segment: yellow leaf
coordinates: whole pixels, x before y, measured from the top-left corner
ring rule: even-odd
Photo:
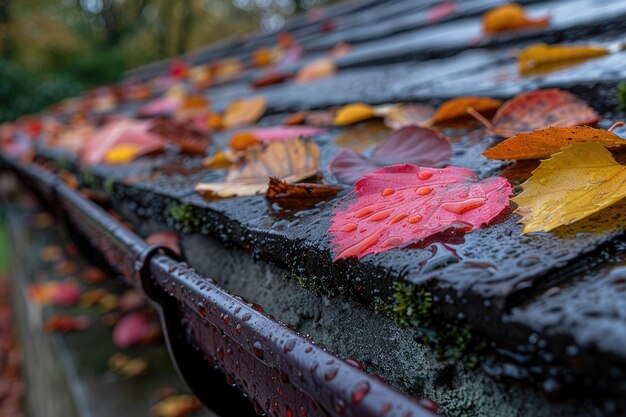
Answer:
[[[483,15],[483,28],[485,33],[489,34],[534,27],[543,27],[549,25],[550,21],[550,17],[545,17],[534,19],[527,16],[525,11],[521,5],[514,3],[509,3],[490,10]]]
[[[222,117],[222,124],[226,129],[254,123],[262,116],[265,111],[266,103],[265,97],[261,96],[257,96],[246,99],[240,99],[232,101]]]
[[[486,151],[482,154],[490,159],[505,160],[522,160],[546,158],[575,143],[590,142],[598,143],[608,148],[622,147],[626,145],[626,140],[607,130],[593,128],[586,126],[575,126],[573,127],[552,127],[527,133],[521,133],[502,142]]]
[[[134,144],[121,144],[113,147],[107,152],[105,157],[104,162],[108,164],[122,164],[130,162],[137,158],[141,149],[140,145]]]
[[[339,109],[336,115],[334,120],[334,124],[339,126],[351,124],[366,120],[375,116],[376,114],[374,107],[367,104],[361,103],[353,103],[344,106]]]
[[[188,415],[193,411],[201,407],[199,402],[194,396],[183,394],[179,394],[168,397],[161,401],[151,408],[150,415],[154,417],[183,417]]]
[[[218,150],[213,156],[205,158],[203,161],[203,165],[210,168],[215,169],[224,169],[230,167],[234,163],[235,157],[231,151],[226,151]]]
[[[548,66],[560,64],[576,63],[582,60],[596,57],[603,56],[609,53],[608,49],[586,45],[558,45],[536,44],[528,47],[521,52],[518,58],[519,67],[521,72],[525,72],[541,66]]]
[[[617,163],[610,152],[601,144],[588,142],[575,144],[554,155],[549,159],[542,161],[529,180],[522,184],[523,192],[512,200],[519,205],[515,212],[523,217],[519,222],[525,224],[523,234],[540,231],[549,231],[562,225],[570,224],[589,216],[617,202],[626,197],[626,166]]]

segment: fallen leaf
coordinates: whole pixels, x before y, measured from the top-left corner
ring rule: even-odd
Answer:
[[[288,117],[283,123],[286,125],[295,125],[304,124],[319,127],[326,127],[333,126],[337,110],[331,107],[330,109],[313,111],[303,111],[297,112]]]
[[[420,167],[408,164],[390,166],[365,175],[357,184],[353,193],[357,200],[344,209],[336,211],[329,231],[334,246],[335,260],[356,256],[360,258],[395,248],[406,246],[450,229],[455,229],[467,232],[475,230],[490,222],[508,206],[512,189],[506,178],[494,177],[482,180],[467,168],[449,167],[441,169]]]
[[[348,149],[342,150],[332,161],[329,168],[339,182],[346,184],[353,184],[366,174],[388,165],[407,163],[438,167],[447,164],[452,154],[452,147],[449,139],[436,130],[414,126],[410,126],[394,131],[388,139],[377,146],[369,157],[364,156]]]
[[[142,149],[140,145],[136,144],[120,144],[114,146],[108,150],[106,154],[103,162],[107,164],[124,164],[132,161],[141,155]]]
[[[196,186],[196,191],[208,197],[215,198],[223,198],[235,196],[253,195],[267,192],[269,177],[276,177],[289,182],[301,181],[316,174],[319,169],[320,149],[314,142],[299,138],[287,141],[274,142],[249,148],[239,154],[236,162],[230,169],[225,181],[217,183],[201,183]]]
[[[399,107],[389,112],[384,119],[385,125],[394,130],[409,126],[428,126],[430,122],[435,114],[435,110],[432,106],[424,104],[407,104]]]
[[[574,144],[541,163],[538,169],[534,171],[531,178],[522,184],[523,192],[512,199],[519,207],[514,211],[522,217],[520,223],[524,224],[523,234],[540,231],[549,231],[560,226],[570,224],[587,217],[623,199],[626,195],[626,166],[617,163],[611,153],[600,143],[587,142]]]
[[[334,122],[335,125],[341,126],[355,123],[372,118],[377,115],[376,114],[374,107],[367,104],[361,103],[353,103],[344,106],[339,109],[335,117]]]
[[[483,28],[485,33],[491,35],[502,32],[531,28],[544,27],[550,25],[550,17],[532,18],[528,17],[524,9],[521,5],[514,3],[510,3],[495,8],[488,11],[483,15]]]
[[[252,60],[254,65],[258,67],[263,67],[268,66],[273,64],[275,59],[275,55],[270,48],[264,47],[260,47],[253,52],[253,58]]]
[[[219,150],[213,155],[208,157],[203,160],[203,166],[214,169],[224,169],[230,167],[234,163],[236,158],[231,151],[227,152]]]
[[[337,72],[337,67],[332,59],[324,58],[312,62],[300,69],[293,80],[297,83],[305,83],[329,77],[333,75]]]
[[[157,121],[147,132],[153,133],[177,145],[183,154],[205,156],[211,143],[210,135],[189,127],[186,124],[163,118]]]
[[[183,394],[170,396],[161,401],[151,408],[150,413],[152,417],[183,417],[187,416],[194,411],[200,408],[200,403],[194,396]]]
[[[282,207],[292,209],[297,209],[309,207],[319,202],[335,197],[344,187],[326,184],[304,183],[289,183],[274,177],[270,177],[266,198],[270,201],[278,204]]]
[[[162,149],[164,145],[163,139],[159,136],[148,131],[153,126],[153,121],[137,120],[122,118],[108,123],[89,138],[81,151],[81,161],[86,164],[96,164],[104,162],[110,150],[115,147],[121,145],[137,145],[138,149],[133,152],[135,157],[154,152]]]
[[[261,140],[256,136],[252,133],[247,131],[243,131],[237,132],[232,136],[230,143],[230,147],[235,151],[242,151],[250,147],[262,144],[261,143]]]
[[[622,147],[626,145],[626,140],[607,130],[593,128],[586,126],[575,126],[571,127],[552,127],[527,133],[521,133],[502,142],[486,151],[482,154],[490,159],[505,160],[523,160],[547,158],[565,148],[576,143],[587,142],[598,143],[608,148]]]
[[[501,100],[494,99],[486,97],[468,96],[453,99],[445,102],[439,107],[430,121],[430,125],[452,120],[468,116],[468,109],[472,109],[476,112],[481,113],[488,113],[494,111],[499,108],[502,103]]]
[[[299,126],[278,126],[274,127],[267,127],[250,129],[238,132],[233,136],[233,140],[238,135],[249,135],[257,139],[257,143],[262,142],[266,143],[276,141],[283,141],[298,138],[309,138],[324,133],[325,129],[315,127]],[[235,149],[232,145],[232,140],[231,143],[231,147]],[[248,141],[252,142],[249,138]]]
[[[217,82],[222,82],[233,79],[243,71],[244,67],[242,63],[239,59],[233,58],[229,58],[221,60],[215,62],[211,65],[210,70],[211,79]]]
[[[289,73],[285,72],[275,69],[271,69],[261,74],[261,76],[255,79],[252,83],[252,88],[261,88],[267,86],[273,85],[280,84],[286,81],[293,76]]]
[[[128,348],[134,346],[151,342],[157,339],[161,334],[159,323],[151,319],[144,313],[138,312],[128,314],[121,318],[116,324],[113,330],[113,340],[116,345],[121,348]]]
[[[85,316],[74,316],[58,314],[55,314],[45,321],[44,327],[47,332],[60,332],[65,333],[83,331],[89,328],[91,324],[89,317]]]
[[[341,42],[337,44],[328,52],[329,57],[336,58],[342,57],[349,54],[352,50],[352,49],[351,45],[345,42]]]
[[[245,99],[240,99],[232,101],[222,117],[222,123],[224,128],[228,129],[254,123],[264,114],[266,106],[266,99],[262,96],[258,96]]]
[[[427,11],[427,20],[429,24],[434,24],[454,15],[458,12],[459,6],[456,1],[452,0],[453,1],[447,1],[432,7]]]
[[[59,307],[67,307],[74,306],[78,301],[82,293],[81,287],[74,280],[68,280],[64,281],[51,281],[41,284],[33,284],[29,286],[29,295],[31,299],[40,305],[51,305]]]
[[[147,374],[149,369],[149,365],[146,359],[141,357],[133,358],[121,353],[118,353],[110,357],[107,362],[109,368],[118,374],[124,379],[130,379]]]
[[[557,89],[544,89],[520,94],[504,103],[497,111],[491,123],[487,122],[480,116],[476,117],[483,122],[492,133],[503,136],[509,136],[524,132],[529,132],[550,127],[564,127],[596,123],[602,118],[580,98],[568,92]]]
[[[541,66],[560,64],[570,64],[579,62],[586,59],[603,56],[609,53],[609,50],[604,48],[586,45],[558,45],[536,44],[526,48],[518,55],[518,64],[521,72],[523,73]]]
[[[392,132],[380,119],[372,119],[364,122],[349,126],[341,130],[335,141],[336,145],[343,148],[348,148],[358,152],[362,153],[373,146],[381,143],[388,139]]]
[[[178,108],[182,102],[182,98],[177,96],[165,96],[153,100],[148,103],[139,109],[138,115],[143,116],[155,116],[170,115],[174,113]]]

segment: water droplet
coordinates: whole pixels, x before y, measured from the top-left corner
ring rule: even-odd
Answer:
[[[288,407],[290,406],[286,406],[286,417],[293,417],[293,415],[292,410]]]
[[[369,393],[370,387],[369,383],[366,381],[362,381],[358,383],[357,383],[353,389],[351,397],[352,404],[356,404],[362,401],[365,396]]]
[[[237,334],[241,334],[242,332],[242,328],[241,324],[237,324],[236,329]]]
[[[418,401],[418,402],[421,406],[435,413],[439,413],[439,408],[437,403],[429,399],[423,398]]]
[[[418,178],[422,180],[430,179],[432,177],[433,173],[430,171],[422,171],[418,173]]]
[[[389,217],[392,212],[392,210],[384,210],[374,214],[367,219],[372,222],[377,222],[385,219]]]
[[[230,319],[228,315],[224,315],[222,319],[224,323],[224,324],[228,325]]]
[[[339,368],[337,367],[332,367],[325,372],[324,377],[326,381],[330,381],[334,379],[336,376],[339,370]]]
[[[408,219],[408,222],[412,224],[418,223],[422,220],[422,216],[418,214],[413,216]]]
[[[247,313],[243,315],[242,320],[245,322],[249,321],[251,318],[252,317],[251,314]]]
[[[342,229],[343,232],[351,232],[357,229],[358,227],[358,225],[354,223],[349,223],[345,225],[344,225]]]
[[[295,347],[296,343],[296,339],[291,339],[286,342],[285,343],[283,349],[285,353],[287,353],[292,352]]]
[[[448,202],[441,204],[441,208],[456,214],[462,214],[467,212],[473,209],[480,207],[484,205],[487,199],[481,198],[471,198],[469,199],[457,202]]]
[[[431,193],[432,192],[432,188],[430,187],[421,187],[416,190],[417,194],[422,195],[427,195]]]
[[[363,367],[361,363],[353,359],[346,359],[345,362],[359,369],[363,369],[361,368]]]
[[[396,189],[390,188],[386,188],[386,189],[382,191],[381,195],[384,196],[388,196],[394,194],[395,190]]]
[[[388,223],[392,224],[395,224],[408,217],[410,215],[407,213],[401,213],[397,215]]]
[[[369,215],[373,213],[374,211],[373,209],[369,207],[364,207],[366,208],[362,208],[355,212],[354,217],[357,218],[361,218]]]
[[[202,303],[198,303],[198,310],[199,314],[203,317],[206,317],[206,308],[204,304]]]
[[[257,358],[262,360],[264,357],[264,352],[262,344],[258,341],[255,341],[252,347],[253,352],[254,354]]]

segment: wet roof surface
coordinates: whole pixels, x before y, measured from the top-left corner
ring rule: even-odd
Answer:
[[[491,225],[463,236],[451,236],[425,243],[423,247],[388,251],[375,256],[333,262],[327,230],[334,210],[349,190],[308,210],[289,214],[277,209],[260,196],[207,201],[194,192],[196,183],[223,180],[225,172],[199,169],[203,158],[172,155],[144,158],[124,166],[99,166],[81,169],[83,180],[96,176],[86,184],[110,191],[114,202],[130,204],[140,217],[156,219],[184,231],[214,235],[250,250],[256,257],[276,263],[300,275],[313,277],[336,293],[368,305],[393,296],[393,282],[410,283],[433,294],[435,305],[433,313],[442,320],[456,320],[485,336],[497,346],[532,363],[540,381],[557,377],[559,384],[573,381],[623,392],[626,386],[609,382],[623,380],[625,366],[626,310],[624,262],[626,204],[617,204],[585,220],[552,232],[521,236],[522,226],[509,208]],[[252,68],[236,80],[205,90],[216,110],[222,110],[234,99],[262,93],[268,100],[267,114],[258,125],[276,126],[290,111],[325,108],[359,101],[377,103],[416,101],[437,104],[445,98],[476,94],[507,98],[523,91],[557,86],[579,94],[594,108],[605,115],[604,128],[625,115],[615,113],[617,84],[626,78],[625,51],[546,74],[521,77],[511,49],[539,41],[615,42],[624,40],[626,2],[589,0],[534,2],[527,7],[531,15],[551,14],[554,23],[549,28],[493,39],[481,39],[480,14],[501,1],[475,0],[461,3],[456,13],[433,25],[429,8],[440,3],[399,0],[391,2],[354,2],[332,8],[325,19],[334,19],[335,30],[321,35],[318,21],[295,20],[289,28],[306,52],[304,63],[292,66],[294,71],[340,41],[353,44],[353,52],[337,60],[340,70],[336,76],[302,85],[288,83],[254,90],[248,84],[261,73]],[[452,165],[470,168],[482,177],[501,173],[511,163],[488,160],[480,154],[497,141],[477,125],[444,128],[453,143]],[[196,64],[220,57],[241,56],[247,59],[256,47],[273,45],[274,35],[263,35],[226,43],[188,56]],[[322,150],[321,166],[326,178],[333,179],[327,165],[345,144],[344,130],[336,128],[314,138]],[[171,217],[172,206],[188,206],[197,220],[182,224]],[[168,67],[157,64],[132,72],[132,77],[149,77]],[[214,134],[215,147],[226,147],[233,132]],[[39,154],[52,159],[65,159],[63,153],[43,148]],[[171,166],[186,167],[185,173],[171,173]],[[363,125],[365,135],[375,131],[375,126]],[[131,114],[138,108],[135,104],[124,109]]]

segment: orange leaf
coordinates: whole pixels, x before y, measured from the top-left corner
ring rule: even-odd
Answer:
[[[609,53],[608,49],[586,45],[558,45],[536,44],[528,47],[523,50],[518,57],[518,64],[521,72],[525,72],[541,66],[572,63],[576,63],[586,59],[603,56]]]
[[[339,126],[351,124],[366,120],[375,116],[376,114],[374,107],[367,104],[361,103],[354,103],[343,106],[339,109],[334,119],[334,124]]]
[[[141,146],[137,144],[120,144],[112,147],[105,155],[104,162],[108,164],[124,164],[132,161],[138,157],[141,151]]]
[[[522,160],[546,158],[575,143],[590,142],[598,143],[608,148],[622,147],[626,145],[626,140],[606,130],[593,128],[586,126],[576,126],[572,127],[552,127],[528,133],[521,133],[500,143],[482,154],[491,159],[506,160]]]
[[[262,142],[253,134],[247,131],[242,131],[234,134],[230,142],[230,146],[233,150],[237,151],[241,151],[251,146],[258,145]]]
[[[430,124],[435,124],[467,116],[469,107],[479,113],[486,113],[497,110],[502,103],[501,100],[494,99],[487,97],[467,96],[469,97],[462,97],[450,100],[444,103],[440,106],[431,120]]]
[[[297,83],[305,83],[329,77],[333,75],[337,72],[337,68],[332,59],[324,58],[313,62],[303,67],[297,74],[293,80]]]
[[[270,49],[266,47],[261,47],[254,51],[253,56],[253,62],[255,66],[260,67],[268,66],[273,64],[274,60],[274,55]]]
[[[497,111],[492,121],[492,126],[488,126],[493,133],[505,136],[542,129],[552,126],[564,127],[596,123],[602,118],[580,98],[568,92],[557,89],[545,89],[520,94],[504,103]]]
[[[483,29],[486,34],[492,34],[514,30],[536,27],[544,27],[550,25],[550,19],[548,16],[534,19],[527,16],[525,10],[521,5],[514,3],[509,3],[488,11],[483,15]]]
[[[212,156],[207,158],[203,161],[203,165],[210,168],[217,169],[224,169],[230,167],[234,162],[235,157],[229,152],[229,153],[219,150]]]
[[[222,118],[222,124],[226,129],[251,124],[257,121],[262,116],[265,111],[266,105],[266,99],[262,96],[258,96],[245,99],[234,100],[227,108]]]

